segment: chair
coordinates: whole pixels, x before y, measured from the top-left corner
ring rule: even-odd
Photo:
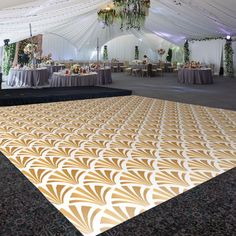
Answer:
[[[210,64],[209,67],[209,69],[210,67],[212,71],[212,75],[214,75],[214,74],[215,65],[214,64]]]
[[[128,75],[132,75],[132,68],[130,67],[128,67],[124,69],[124,72],[128,74]]]
[[[143,68],[142,70],[141,68],[141,74],[143,78],[145,74],[148,78],[148,69],[147,68]]]
[[[152,76],[156,76],[156,71],[157,73],[156,69],[157,71],[157,64],[152,64],[151,75]]]
[[[118,72],[118,65],[116,64],[117,65],[112,65],[112,71],[114,72]]]
[[[120,65],[120,68],[121,72],[124,72],[126,68],[130,67],[129,66],[129,62],[127,61],[125,61],[123,65]]]
[[[133,68],[135,69],[132,69],[132,75],[138,76],[139,74],[140,76],[141,69],[137,68]]]
[[[161,68],[157,68],[156,71],[157,75],[159,73],[162,77],[163,74],[163,69]]]

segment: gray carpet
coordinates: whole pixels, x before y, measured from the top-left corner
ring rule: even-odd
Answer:
[[[133,90],[133,94],[143,96],[167,100],[200,105],[211,107],[227,109],[236,110],[236,78],[219,77],[217,76],[214,77],[214,84],[206,85],[191,85],[181,84],[177,82],[177,74],[171,73],[166,73],[162,76],[158,76],[150,78],[144,77],[145,78],[139,77],[130,76],[123,73],[112,73],[113,84],[107,86],[109,87],[125,89]]]

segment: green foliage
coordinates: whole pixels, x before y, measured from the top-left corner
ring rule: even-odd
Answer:
[[[135,46],[135,60],[139,60],[139,50],[138,46]]]
[[[103,61],[104,61],[108,60],[108,52],[107,45],[104,46],[103,57]]]
[[[185,63],[189,62],[190,60],[190,55],[189,44],[188,40],[187,40],[184,45],[184,57]]]
[[[12,43],[14,44],[9,44],[8,46],[4,46],[3,64],[3,71],[4,75],[8,75],[9,73],[9,71],[12,66],[13,61],[15,56],[16,44],[17,43]]]
[[[115,13],[116,15],[115,10],[111,9],[107,10],[105,9],[101,9],[98,13],[98,20],[103,22],[106,26],[109,26],[113,24],[114,22],[115,15]]]
[[[189,42],[200,41],[207,41],[212,40],[225,39],[222,37],[208,37],[204,38],[198,39],[193,39],[189,40]]]
[[[169,62],[173,61],[172,60],[172,49],[169,48],[167,58],[166,56],[166,61]]]
[[[232,47],[232,42],[230,41],[226,41],[224,49],[225,51],[225,59],[226,71],[228,75],[228,76],[232,76],[234,75],[233,60],[233,55],[234,53]]]

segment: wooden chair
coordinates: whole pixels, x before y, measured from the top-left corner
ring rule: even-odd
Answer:
[[[120,68],[121,72],[124,72],[126,68],[130,67],[129,66],[129,62],[127,61],[125,61],[123,65],[120,65]]]
[[[114,64],[113,66],[112,64],[112,71],[114,72],[118,72],[118,64]]]
[[[135,69],[132,69],[132,75],[136,76],[140,75],[141,69],[137,68],[133,68]]]
[[[156,73],[161,75],[162,77],[163,73],[163,69],[161,68],[157,68],[156,71]]]
[[[130,67],[128,67],[124,69],[124,72],[128,74],[128,75],[132,75],[132,68]]]
[[[148,77],[148,69],[147,68],[143,68],[142,70],[141,68],[141,74],[143,78],[144,76],[144,75]]]
[[[151,75],[152,76],[156,76],[157,68],[157,64],[152,64]]]

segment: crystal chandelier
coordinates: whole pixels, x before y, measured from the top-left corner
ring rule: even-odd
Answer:
[[[98,12],[98,16],[99,20],[103,21],[103,22],[105,26],[109,26],[113,24],[115,22],[120,24],[120,28],[121,30],[125,29],[128,30],[133,28],[139,30],[144,26],[145,20],[149,10],[150,6],[150,0],[113,0],[114,8],[115,9],[109,8],[102,9]]]

